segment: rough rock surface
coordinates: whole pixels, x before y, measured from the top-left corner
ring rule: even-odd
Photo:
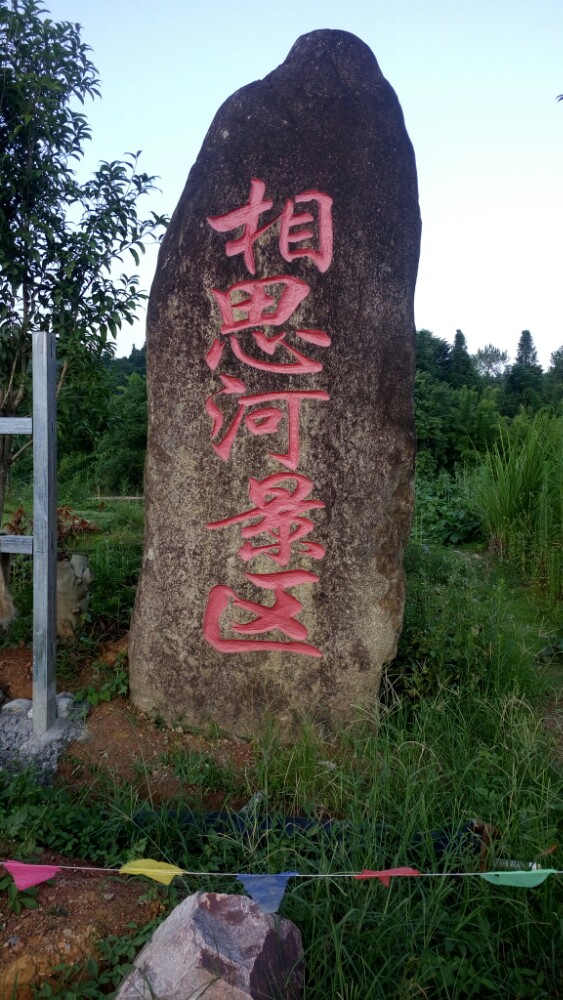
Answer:
[[[25,698],[13,699],[3,704],[0,710],[0,771],[16,771],[22,767],[34,765],[37,770],[38,779],[48,783],[56,773],[58,759],[70,743],[84,736],[84,719],[90,706],[85,703],[75,701],[72,694],[62,692],[56,696],[57,717],[53,726],[40,736],[33,732],[32,700]]]
[[[402,621],[404,594],[402,559],[412,516],[414,450],[413,393],[415,342],[413,304],[420,236],[415,160],[398,100],[366,44],[347,32],[323,30],[300,37],[279,69],[234,94],[216,114],[163,242],[150,298],[147,333],[149,404],[145,553],[130,637],[131,693],[138,708],[201,724],[208,717],[233,732],[250,731],[270,711],[288,731],[302,711],[323,720],[347,717],[376,698],[383,665],[394,657]]]
[[[135,960],[133,969],[119,989],[115,1000],[139,1000],[144,997],[161,997],[167,1000],[183,1000],[187,998],[211,1000],[299,1000],[302,987],[302,948],[300,931],[290,921],[265,914],[248,897],[202,892],[184,900],[157,929]]]
[[[87,609],[89,601],[89,588],[94,578],[86,556],[80,553],[75,553],[69,559],[65,558],[57,563],[57,637],[62,638],[73,638],[78,630],[83,615]]]

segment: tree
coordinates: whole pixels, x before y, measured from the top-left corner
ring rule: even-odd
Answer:
[[[550,359],[550,367],[545,376],[545,396],[547,404],[551,406],[555,412],[561,411],[563,400],[563,346],[552,352]]]
[[[533,413],[537,412],[542,406],[544,393],[544,377],[542,369],[537,360],[537,354],[530,331],[523,330],[519,339],[515,363],[506,372],[504,378],[504,393],[502,407],[503,412],[509,416],[514,416],[518,413],[519,407],[523,407]]]
[[[28,404],[32,334],[38,330],[55,331],[59,364],[59,391],[72,383],[73,372],[82,373],[90,358],[99,359],[114,349],[107,337],[114,337],[123,321],[132,322],[139,304],[147,296],[139,289],[138,278],[127,269],[116,278],[115,268],[125,257],[136,265],[147,241],[156,240],[166,221],[152,212],[147,219],[138,216],[137,201],[154,187],[155,177],[138,171],[138,154],[126,154],[126,159],[102,162],[89,180],[80,183],[75,170],[91,133],[85,115],[75,106],[99,95],[97,72],[89,57],[78,24],[51,21],[39,0],[0,0],[0,416],[13,416]],[[0,515],[3,509],[8,471],[13,457],[13,439],[0,436]]]
[[[538,365],[537,352],[531,334],[529,330],[523,330],[518,343],[516,358],[516,364],[527,366]]]
[[[484,348],[478,350],[474,356],[474,360],[477,372],[479,376],[489,382],[500,377],[503,373],[509,360],[508,352],[503,351],[491,344],[487,344]]]
[[[104,359],[104,364],[108,372],[114,387],[126,384],[129,375],[135,373],[146,376],[146,343],[138,350],[134,344],[128,358],[124,357],[120,358],[108,358]]]
[[[126,384],[118,386],[117,391],[110,401],[108,427],[101,438],[96,452],[95,467],[95,474],[100,490],[113,493],[142,492],[147,430],[147,405],[146,378],[138,373],[133,373],[127,377]]]
[[[429,373],[432,377],[441,380],[445,379],[450,351],[450,346],[447,341],[434,335],[428,330],[424,329],[416,332],[416,365],[417,371]]]
[[[468,351],[465,337],[461,330],[458,329],[455,334],[454,343],[451,348],[446,366],[446,375],[448,383],[457,389],[463,386],[476,386],[477,382],[477,375],[473,361]]]

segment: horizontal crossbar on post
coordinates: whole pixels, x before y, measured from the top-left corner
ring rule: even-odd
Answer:
[[[5,417],[0,419],[0,434],[5,435],[9,435],[32,434],[32,417]]]
[[[0,552],[11,553],[33,554],[33,536],[5,535],[0,534]]]

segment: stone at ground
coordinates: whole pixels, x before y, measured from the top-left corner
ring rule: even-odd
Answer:
[[[80,738],[84,730],[84,720],[89,707],[86,703],[76,702],[71,694],[63,692],[56,696],[57,708],[57,717],[53,726],[40,736],[34,734],[33,727],[32,700],[23,698],[14,699],[3,704],[0,710],[0,771],[4,769],[12,770],[22,766],[34,765],[43,780],[50,780],[56,771],[59,758],[70,743]]]
[[[130,636],[131,697],[139,709],[201,725],[210,719],[231,733],[249,733],[270,713],[288,732],[304,712],[323,721],[348,717],[377,698],[382,667],[395,656],[404,606],[403,552],[409,532],[413,499],[415,334],[413,304],[420,232],[415,161],[398,100],[366,44],[347,32],[322,30],[300,37],[281,67],[233,95],[216,114],[164,240],[150,298],[147,335],[149,410],[144,561]]]
[[[72,639],[77,631],[83,615],[87,609],[89,601],[89,587],[94,578],[88,563],[88,557],[80,553],[75,553],[69,558],[65,558],[57,563],[57,637],[62,638]]]
[[[135,959],[134,968],[117,993],[116,1000],[140,1000],[145,997],[164,997],[168,1000],[183,1000],[187,997],[204,1000],[298,1000],[302,990],[302,966],[303,954],[300,931],[290,921],[263,913],[258,906],[246,897],[213,893],[199,893],[186,898],[156,930],[151,939]]]

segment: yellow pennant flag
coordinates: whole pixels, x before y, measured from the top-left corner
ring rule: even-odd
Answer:
[[[119,870],[121,874],[144,875],[156,881],[169,886],[175,876],[184,873],[182,869],[174,865],[149,859],[137,859],[122,866]]]

